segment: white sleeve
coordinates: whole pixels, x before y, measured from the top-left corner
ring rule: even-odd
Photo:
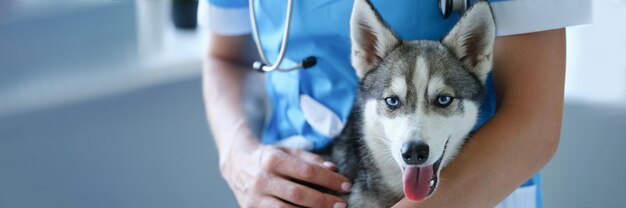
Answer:
[[[497,29],[497,36],[503,36],[528,33],[548,30],[583,24],[587,24],[591,23],[591,0],[510,0],[506,1],[497,1],[490,4],[494,13]]]
[[[248,7],[232,8],[221,7],[211,4],[206,0],[200,0],[198,8],[198,22],[200,26],[208,28],[210,32],[222,35],[230,36],[243,35],[251,33],[251,26]]]

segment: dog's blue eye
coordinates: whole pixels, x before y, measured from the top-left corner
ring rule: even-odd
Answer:
[[[450,105],[452,103],[453,99],[451,96],[438,96],[436,102],[437,105],[441,107],[446,107]]]
[[[400,103],[398,99],[399,98],[393,97],[388,97],[384,99],[386,100],[385,101],[388,107],[392,109],[394,109],[398,107]]]

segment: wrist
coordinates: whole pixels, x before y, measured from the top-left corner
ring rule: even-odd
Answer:
[[[249,131],[240,131],[230,135],[223,139],[221,145],[218,147],[219,165],[222,172],[223,172],[225,167],[239,159],[235,158],[239,155],[249,155],[260,148],[261,144],[258,138],[254,134]],[[246,154],[240,154],[244,152]]]

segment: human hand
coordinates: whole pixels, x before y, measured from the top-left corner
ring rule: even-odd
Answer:
[[[349,179],[335,172],[336,167],[331,162],[325,161],[318,155],[302,150],[276,147],[257,143],[237,145],[238,149],[232,149],[220,158],[220,171],[233,191],[240,205],[245,208],[258,207],[325,207],[342,208],[347,206],[344,200],[331,194],[323,193],[299,182],[304,182],[326,188],[341,193],[349,192],[351,185]]]

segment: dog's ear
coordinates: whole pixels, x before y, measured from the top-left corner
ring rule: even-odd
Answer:
[[[450,32],[443,40],[443,44],[451,50],[467,69],[476,75],[484,84],[488,74],[492,68],[493,50],[496,34],[495,24],[492,12],[489,5],[486,1],[479,1],[472,6],[463,16]]]
[[[350,35],[352,44],[351,57],[352,64],[356,71],[357,75],[361,78],[369,71],[392,49],[400,43],[400,41],[396,36],[382,20],[368,0],[355,0],[350,22]]]

